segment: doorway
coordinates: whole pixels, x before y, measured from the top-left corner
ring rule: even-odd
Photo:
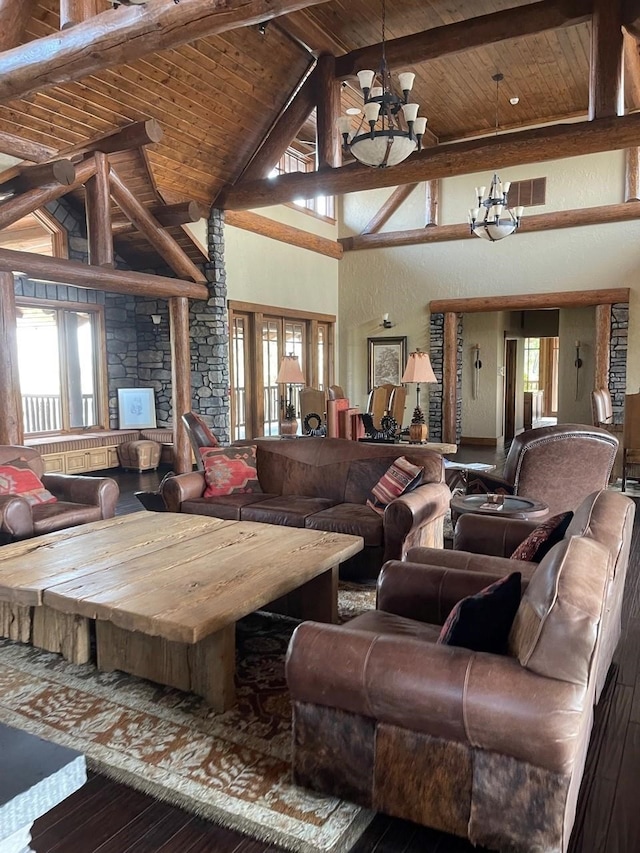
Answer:
[[[505,442],[510,441],[515,437],[516,429],[516,414],[517,384],[518,373],[517,368],[517,339],[513,338],[509,338],[505,340],[505,377],[504,400],[504,436]]]

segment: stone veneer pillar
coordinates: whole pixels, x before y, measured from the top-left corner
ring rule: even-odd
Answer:
[[[627,346],[629,311],[629,303],[619,303],[612,305],[611,320],[610,351],[610,362],[608,384],[611,396],[613,413],[618,414],[623,413],[627,382],[626,378],[627,368]]]
[[[443,364],[444,342],[444,313],[431,313],[430,318],[430,358],[435,375],[438,381],[436,385],[429,385],[429,439],[436,442],[442,440],[443,398]],[[463,315],[458,315],[457,326],[456,367],[456,443],[460,442],[462,421],[462,378],[463,332]]]

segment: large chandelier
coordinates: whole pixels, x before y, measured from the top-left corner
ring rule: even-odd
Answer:
[[[511,210],[508,205],[508,193],[512,182],[501,182],[498,174],[494,173],[488,193],[485,198],[486,186],[475,187],[477,206],[469,210],[468,216],[471,233],[493,242],[498,241],[515,232],[519,226],[524,210],[523,206],[518,206]],[[498,109],[499,87],[500,83],[504,78],[504,74],[498,73],[491,77],[496,83],[496,98],[495,131],[498,136]]]
[[[364,100],[364,115],[355,133],[351,133],[351,120],[348,115],[338,118],[338,127],[343,139],[345,151],[349,151],[361,163],[374,167],[382,168],[399,164],[416,150],[420,150],[428,119],[417,115],[419,107],[417,103],[409,103],[409,97],[416,74],[408,72],[398,74],[399,84],[403,94],[399,96],[392,90],[391,77],[386,61],[385,41],[386,33],[386,1],[382,0],[382,57],[379,71],[362,70],[357,73]],[[364,129],[366,123],[369,129]]]

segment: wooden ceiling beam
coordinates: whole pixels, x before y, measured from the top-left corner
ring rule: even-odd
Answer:
[[[139,148],[149,144],[160,142],[164,134],[161,126],[156,119],[147,119],[116,128],[91,139],[59,151],[59,156],[74,157],[98,151],[106,154],[110,154],[135,148]]]
[[[318,61],[316,77],[316,168],[339,167],[342,163],[341,146],[337,126],[337,121],[341,111],[340,96],[340,88],[335,76],[335,57],[330,54],[322,54]]]
[[[429,303],[430,313],[477,313],[516,310],[581,307],[624,303],[629,301],[629,288],[613,288],[609,289],[580,290],[488,297],[475,297],[435,300]]]
[[[640,114],[561,125],[555,125],[456,143],[443,144],[415,153],[402,163],[389,169],[373,169],[361,164],[353,164],[320,172],[288,174],[266,181],[255,181],[239,184],[222,192],[213,204],[228,209],[249,209],[322,195],[336,195],[404,184],[493,170],[496,162],[503,168],[565,158],[640,145]]]
[[[550,30],[576,25],[591,19],[592,0],[542,0],[531,4],[471,18],[463,21],[434,28],[425,31],[386,42],[386,59],[390,67],[397,69],[510,39],[533,35]],[[380,43],[350,52],[336,59],[336,75],[340,80],[355,75],[359,70],[379,67],[382,48]]]
[[[589,119],[604,118],[624,114],[623,68],[622,0],[593,0],[593,11],[591,37],[591,50],[589,92]]]
[[[316,99],[316,71],[314,68],[309,74],[277,121],[252,159],[242,173],[242,181],[260,180],[267,178],[286,150],[291,144],[315,107]]]
[[[189,278],[196,282],[203,283],[207,281],[203,273],[191,260],[176,241],[167,233],[147,208],[139,202],[112,168],[110,172],[110,190],[111,196],[123,212],[144,236],[157,252],[178,275],[183,278]]]
[[[622,203],[587,208],[573,209],[526,216],[522,220],[518,233],[526,234],[552,230],[629,221],[640,219],[640,203]],[[440,225],[435,227],[371,234],[364,234],[339,239],[345,251],[352,251],[368,249],[378,249],[435,243],[478,238],[470,232],[469,224]]]
[[[323,3],[328,0],[227,0],[222,5],[208,0],[182,0],[178,5],[172,0],[155,0],[143,6],[124,6],[104,12],[67,30],[49,35],[27,45],[17,47],[0,54],[0,100],[16,99],[95,74],[104,69],[132,62],[140,57],[212,35],[255,24],[298,10]]]
[[[71,185],[62,184],[57,181],[29,190],[0,204],[0,230],[8,226],[52,201],[83,185],[95,172],[96,166],[93,157],[75,166],[76,173],[75,180]]]
[[[150,212],[163,227],[174,227],[196,222],[206,215],[203,209],[195,200],[168,205],[150,207]],[[130,221],[113,220],[112,225],[112,233],[117,234],[135,233],[138,229]]]
[[[629,110],[640,110],[640,46],[632,34],[625,30],[623,34],[624,54],[624,73],[625,101],[626,105]]]
[[[97,0],[60,0],[60,29],[63,30],[76,25],[98,14],[99,10]]]
[[[30,161],[36,163],[44,162],[57,155],[56,149],[35,143],[30,140],[19,137],[7,132],[0,130],[0,153]]]
[[[389,196],[380,208],[366,225],[362,232],[363,235],[376,233],[390,218],[399,208],[417,186],[417,184],[406,184],[397,187]]]
[[[248,211],[228,211],[225,215],[225,224],[245,230],[301,248],[309,250],[338,260],[342,258],[343,252],[342,244],[335,240],[331,240]]]
[[[124,271],[88,265],[80,262],[57,258],[53,258],[32,253],[0,249],[0,271],[23,273],[30,277],[43,281],[76,285],[87,289],[149,297],[166,298],[177,296],[202,300],[209,297],[208,288],[202,284],[128,270]]]
[[[69,186],[74,183],[76,176],[76,167],[69,159],[62,159],[45,164],[27,166],[21,169],[19,174],[7,181],[6,177],[7,173],[0,177],[0,184],[3,193],[10,193],[19,194],[46,184],[52,184],[57,183],[62,185]]]
[[[0,51],[8,50],[20,44],[25,32],[26,25],[31,17],[36,0],[0,0]]]

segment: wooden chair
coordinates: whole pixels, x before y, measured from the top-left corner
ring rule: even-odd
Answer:
[[[332,400],[341,399],[345,399],[345,394],[342,386],[338,385],[330,385],[328,391],[328,399]]]
[[[394,387],[391,383],[375,387],[371,391],[368,399],[366,412],[372,415],[373,421],[376,428],[380,428],[381,419],[389,410],[389,406],[391,393]]]
[[[220,444],[200,415],[194,412],[187,412],[182,415],[182,421],[186,429],[192,448],[198,469],[203,470],[204,466],[200,452],[200,448],[205,447],[215,447]]]
[[[312,429],[319,428],[325,425],[327,405],[327,395],[325,391],[309,387],[304,387],[299,394],[300,412],[302,423],[302,431],[304,435],[307,431],[304,422],[307,415],[316,414],[321,418],[321,423],[316,425],[315,421],[310,425]]]
[[[625,413],[622,438],[623,451],[622,460],[622,491],[625,491],[627,478],[631,476],[634,480],[640,478],[640,393],[625,396]]]
[[[617,420],[613,413],[611,397],[608,387],[593,390],[591,394],[593,424],[608,431],[616,436],[620,442],[611,474],[610,482],[615,483],[623,474],[623,426],[622,419]]]
[[[405,386],[394,386],[389,401],[389,412],[398,425],[398,429],[401,429],[403,425],[404,416],[406,405],[407,390]]]

